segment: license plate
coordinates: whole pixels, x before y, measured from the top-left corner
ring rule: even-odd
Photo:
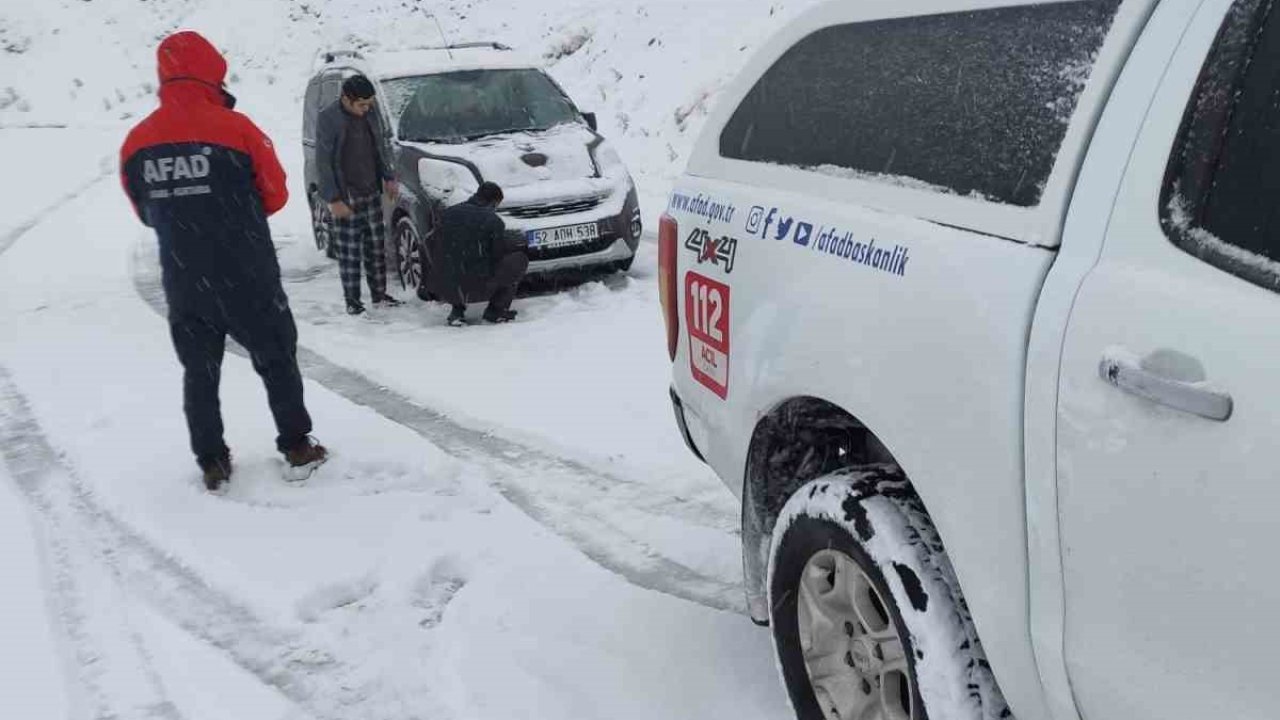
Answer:
[[[528,243],[531,248],[545,248],[576,244],[600,238],[600,231],[597,222],[576,225],[528,231],[527,235]]]

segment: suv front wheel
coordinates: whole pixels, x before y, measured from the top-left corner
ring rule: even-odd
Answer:
[[[878,468],[841,472],[809,483],[789,499],[778,520],[773,537],[769,583],[771,628],[782,674],[794,708],[800,720],[995,720],[1011,715],[988,667],[952,567],[923,508],[900,475]]]
[[[422,288],[425,275],[421,237],[416,227],[410,218],[402,217],[394,225],[396,250],[397,271],[402,287],[407,290],[418,290]]]
[[[317,249],[325,253],[328,258],[336,260],[336,248],[332,240],[332,224],[330,218],[330,212],[326,203],[322,201],[318,193],[312,192],[310,196],[310,209],[312,222],[313,234]]]

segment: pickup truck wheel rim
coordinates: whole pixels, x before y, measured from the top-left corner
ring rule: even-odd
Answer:
[[[421,284],[421,266],[418,255],[420,251],[416,233],[408,222],[402,222],[397,232],[399,272],[402,284],[406,289],[416,289]]]
[[[834,550],[822,550],[810,558],[801,576],[797,607],[800,642],[806,668],[819,705],[829,720],[915,720],[910,674],[902,640],[884,601],[869,577],[848,555]]]

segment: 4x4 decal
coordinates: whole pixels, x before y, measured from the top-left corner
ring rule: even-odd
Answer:
[[[698,264],[710,263],[714,265],[723,265],[726,273],[731,273],[734,267],[738,243],[738,239],[728,236],[714,238],[707,229],[697,228],[692,231],[685,241],[685,248],[696,253]]]

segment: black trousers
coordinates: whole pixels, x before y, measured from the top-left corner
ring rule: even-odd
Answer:
[[[231,337],[249,352],[252,365],[264,382],[277,431],[276,446],[282,452],[300,443],[312,431],[312,422],[304,404],[302,379],[296,357],[297,330],[285,296],[281,293],[266,302],[248,302],[223,298],[212,308],[195,311],[179,310],[170,314],[171,338],[184,371],[184,406],[192,450],[202,467],[227,453],[219,396],[220,374],[227,336]]]
[[[522,250],[506,254],[498,261],[486,287],[486,292],[489,302],[486,314],[497,314],[507,311],[515,299],[519,284],[526,274],[529,263],[527,255]]]

